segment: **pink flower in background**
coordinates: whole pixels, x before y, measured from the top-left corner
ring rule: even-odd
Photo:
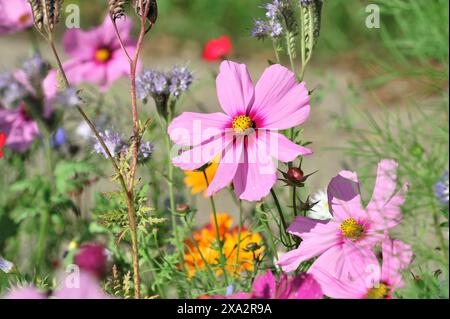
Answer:
[[[216,173],[207,190],[208,197],[233,182],[236,194],[243,200],[256,201],[266,196],[277,180],[274,158],[287,163],[300,155],[310,155],[313,151],[292,142],[276,131],[298,126],[307,120],[310,111],[309,95],[304,83],[298,84],[293,73],[281,65],[273,65],[266,69],[258,83],[254,86],[246,67],[247,66],[224,60],[221,65],[217,81],[217,95],[224,113],[214,113],[206,114],[186,112],[175,118],[169,126],[168,132],[175,145],[191,147],[173,159],[174,165],[184,170],[195,170],[219,155],[221,159]]]
[[[75,264],[78,265],[81,269],[89,272],[100,278],[105,274],[107,265],[108,257],[108,253],[105,247],[99,244],[87,244],[82,246],[81,246],[78,252],[74,258]]]
[[[26,113],[24,104],[15,109],[0,109],[0,130],[6,133],[7,137],[5,145],[17,152],[25,152],[39,135],[39,131],[37,123],[29,117]]]
[[[370,262],[371,250],[375,244],[383,240],[384,232],[399,224],[402,218],[400,207],[403,204],[408,185],[404,185],[400,191],[396,194],[396,178],[397,162],[390,160],[382,160],[378,165],[375,187],[371,200],[365,209],[362,207],[358,178],[356,173],[344,170],[331,180],[328,187],[328,196],[333,218],[328,221],[316,220],[305,217],[298,216],[288,229],[290,233],[302,238],[302,242],[298,248],[283,255],[277,263],[287,272],[294,271],[301,263],[314,257],[320,256],[311,267],[308,272],[314,274],[317,268],[324,269],[337,278],[345,278],[354,272],[356,268],[364,269],[364,265]]]
[[[24,29],[29,27],[33,25],[33,19],[32,15],[31,8],[27,0],[0,0],[0,36],[13,33]]]
[[[364,269],[350,280],[339,280],[322,267],[317,267],[315,271],[315,277],[321,285],[323,290],[326,295],[333,298],[360,299],[368,298],[373,299],[390,299],[396,289],[401,288],[405,285],[402,279],[401,272],[408,267],[411,262],[413,253],[410,246],[398,240],[391,240],[387,235],[382,244],[382,264],[381,266],[373,253],[367,256],[368,260],[367,265],[371,266]]]
[[[61,283],[52,296],[47,297],[47,295],[33,287],[17,287],[13,289],[2,298],[7,299],[45,299],[49,298],[54,299],[110,299],[111,297],[104,293],[95,277],[88,273],[81,271],[78,277],[75,273],[63,278]]]
[[[65,53],[69,56],[69,60],[65,62],[63,66],[70,83],[74,86],[84,82],[92,83],[99,86],[102,91],[106,91],[115,81],[124,76],[128,76],[130,72],[128,60],[121,48],[109,16],[107,16],[101,26],[85,31],[78,29],[70,29],[64,34],[63,42]],[[133,54],[135,49],[136,41],[132,39],[130,34],[132,26],[132,21],[120,19],[116,21],[118,28],[126,49],[128,50],[129,54]],[[56,71],[51,71],[46,80],[46,88],[53,88],[55,94],[57,89]]]
[[[61,282],[60,286],[53,294],[53,298],[60,299],[110,299],[111,297],[106,294],[101,288],[95,276],[88,272],[80,271],[78,281],[75,277],[74,278],[75,274],[70,275],[75,279],[70,278],[70,280],[66,278]]]
[[[230,296],[229,299],[322,299],[323,295],[321,287],[312,275],[303,273],[293,277],[289,277],[283,275],[278,283],[271,271],[267,271],[266,273],[257,277],[254,281],[252,287],[252,291],[249,293],[238,293]]]

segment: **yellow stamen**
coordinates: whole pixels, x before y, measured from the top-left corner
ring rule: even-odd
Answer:
[[[340,226],[343,235],[348,238],[354,241],[361,239],[364,235],[364,225],[363,225],[359,223],[353,218],[349,218],[345,220],[344,220]]]
[[[369,290],[366,295],[366,298],[369,299],[384,299],[388,297],[389,297],[389,287],[386,285],[382,283],[380,283],[378,287],[374,287]]]
[[[233,128],[236,133],[241,134],[245,132],[247,130],[254,127],[254,123],[249,116],[243,115],[239,115],[233,120],[232,125]]]
[[[102,48],[103,49],[98,49],[95,54],[95,59],[100,62],[105,62],[109,60],[111,56],[111,54],[110,50]]]

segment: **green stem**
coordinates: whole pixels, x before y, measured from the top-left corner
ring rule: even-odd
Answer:
[[[216,234],[216,240],[219,246],[219,261],[223,272],[226,285],[228,286],[229,282],[228,283],[228,278],[226,270],[226,258],[223,253],[223,242],[221,238],[220,237],[218,221],[217,216],[217,211],[213,195],[211,195],[210,198],[211,205],[213,212],[214,221]],[[203,170],[203,174],[207,185],[209,188],[209,182],[205,170]]]
[[[282,209],[277,196],[274,190],[272,189],[271,188],[271,193],[278,211],[283,228],[285,234],[287,234],[287,225]],[[292,245],[292,243],[289,234],[287,237],[289,246],[290,245]],[[283,235],[282,233],[281,235]]]
[[[434,209],[433,212],[433,222],[435,230],[436,235],[440,243],[441,249],[444,255],[446,261],[447,259],[447,262],[449,257],[448,252],[448,248],[446,244],[446,241],[442,233],[442,228],[440,225],[439,218],[439,214],[438,210]]]
[[[46,244],[48,233],[50,217],[50,213],[49,209],[43,209],[40,218],[40,226],[38,242],[37,267],[40,271],[42,269],[44,262],[45,258]],[[49,184],[51,188],[49,192],[50,192],[50,197],[53,191],[54,180],[53,173],[53,166],[51,144],[51,133],[46,132],[44,139],[44,146],[46,162],[48,179],[49,179]]]
[[[274,51],[277,64],[280,64],[280,58],[279,53],[277,49],[276,40],[273,39],[272,42],[273,47]]]
[[[296,194],[296,186],[293,186],[292,193],[292,198],[293,210],[294,216],[297,216],[297,211]]]
[[[163,130],[164,137],[166,150],[167,162],[167,183],[169,195],[169,207],[174,235],[177,248],[179,255],[179,261],[181,266],[183,263],[183,247],[178,230],[177,226],[176,213],[175,200],[173,184],[173,179],[174,175],[173,172],[173,168],[170,157],[171,155],[171,144],[169,135],[166,133],[168,128],[168,123],[170,123],[170,118],[168,118],[164,124],[164,119],[161,119],[161,115],[158,114],[158,118]]]
[[[272,233],[272,231],[267,220],[267,215],[263,212],[260,204],[258,204],[255,209],[259,213],[261,222],[262,222],[265,228],[269,243],[267,243],[271,246],[272,252],[276,259],[278,260],[278,253],[274,239]]]
[[[243,201],[239,200],[239,221],[238,232],[237,249],[236,256],[235,275],[237,271],[239,263],[239,257],[241,241],[241,237],[243,221],[243,209],[242,202]]]

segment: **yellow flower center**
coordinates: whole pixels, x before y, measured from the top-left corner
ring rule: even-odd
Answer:
[[[109,60],[111,56],[111,54],[110,50],[103,48],[102,49],[98,49],[95,54],[95,59],[100,62],[105,62]]]
[[[245,132],[247,130],[254,127],[254,123],[249,116],[245,115],[239,115],[233,120],[232,125],[233,128],[236,133],[241,134]]]
[[[365,226],[357,222],[354,218],[349,218],[345,220],[344,220],[340,226],[341,231],[344,236],[354,241],[360,239],[364,236],[364,232]]]
[[[374,287],[369,290],[366,295],[366,298],[369,299],[384,299],[388,297],[389,297],[389,287],[386,285],[382,283],[380,283],[378,287]]]
[[[27,23],[30,19],[31,18],[30,14],[26,13],[26,14],[21,15],[18,20],[19,22],[19,23],[23,24]]]

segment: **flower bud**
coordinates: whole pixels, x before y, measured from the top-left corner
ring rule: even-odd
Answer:
[[[293,167],[289,169],[287,173],[287,177],[288,177],[290,181],[295,182],[302,182],[304,178],[304,174],[302,170],[299,168]]]
[[[190,209],[189,205],[188,205],[184,203],[182,204],[177,204],[176,208],[176,212],[180,214],[185,214],[189,212],[190,210]]]

